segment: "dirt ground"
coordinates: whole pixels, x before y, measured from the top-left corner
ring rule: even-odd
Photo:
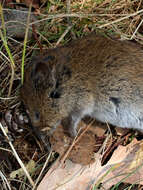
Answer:
[[[19,93],[22,82],[22,60],[23,54],[25,66],[29,64],[33,55],[41,55],[45,49],[54,47],[65,44],[70,41],[95,30],[104,32],[117,38],[132,40],[141,45],[143,44],[143,27],[142,22],[143,4],[143,0],[102,0],[76,1],[52,0],[48,1],[44,0],[34,0],[31,9],[32,18],[28,21],[33,24],[28,28],[27,19],[31,1],[27,0],[1,0],[3,11],[0,5],[0,8],[0,70],[0,118],[2,126],[0,132],[0,171],[2,175],[0,175],[0,189],[14,189],[24,189],[28,190],[32,188],[33,183],[17,170],[21,167],[18,160],[10,146],[12,145],[22,161],[26,166],[32,160],[34,164],[28,171],[32,177],[30,178],[35,182],[46,160],[48,152],[33,130],[26,113],[26,109],[23,105],[19,97]],[[131,131],[121,131],[111,126],[97,122],[87,124],[81,120],[78,136],[74,139],[70,138],[65,132],[61,125],[56,129],[49,139],[53,152],[43,173],[40,179],[44,176],[53,162],[60,156],[60,160],[70,159],[72,162],[87,165],[95,162],[95,154],[99,151],[104,149],[102,160],[102,165],[106,164],[112,155],[115,149],[121,144],[125,146],[135,138],[142,139],[142,135]],[[26,28],[30,31],[26,41],[26,51],[25,56],[23,48]],[[24,22],[26,27],[22,28],[20,22]],[[4,128],[7,137],[3,134],[2,127]],[[17,172],[12,178],[13,171]],[[121,187],[117,189],[125,189],[125,187]],[[20,25],[15,25],[16,21]],[[4,21],[2,15],[2,11],[4,16]],[[20,14],[23,10],[25,13]],[[23,29],[19,31],[18,28]]]

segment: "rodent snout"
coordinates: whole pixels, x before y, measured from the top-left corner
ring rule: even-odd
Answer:
[[[39,125],[40,121],[40,112],[38,111],[34,111],[34,113],[33,113],[31,118],[30,116],[32,124],[35,126]]]

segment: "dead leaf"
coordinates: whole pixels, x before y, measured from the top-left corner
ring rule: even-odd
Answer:
[[[25,174],[22,168],[21,168],[17,170],[12,172],[10,175],[11,178],[15,178],[17,175],[20,177],[24,176]],[[28,172],[31,173],[32,173],[33,169],[34,169],[36,164],[35,161],[31,160],[30,160],[26,166],[25,166]]]
[[[59,162],[58,162],[52,166],[41,182],[37,189],[38,190],[48,190],[46,189],[55,190],[66,190],[64,189],[73,190],[81,190],[92,189],[94,185],[96,185],[102,183],[102,186],[106,189],[110,188],[112,185],[116,184],[122,180],[123,178],[125,182],[130,183],[135,184],[133,183],[143,184],[143,181],[141,181],[143,175],[142,160],[143,162],[142,149],[142,143],[134,139],[130,144],[126,146],[122,146],[120,145],[114,152],[111,158],[106,165],[102,166],[101,165],[101,155],[96,154],[96,161],[91,165],[87,166],[83,166],[79,164],[75,164],[68,160],[65,163],[65,168],[61,167]]]

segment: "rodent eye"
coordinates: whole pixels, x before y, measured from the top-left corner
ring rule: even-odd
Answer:
[[[60,98],[60,93],[56,91],[52,91],[50,94],[50,98],[54,98],[52,99],[56,98],[54,99]]]
[[[51,83],[49,83],[49,87],[52,87],[54,85]]]

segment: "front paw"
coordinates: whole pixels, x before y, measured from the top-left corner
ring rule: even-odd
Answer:
[[[77,132],[76,128],[77,128],[75,124],[74,122],[73,124],[73,119],[72,121],[71,117],[69,117],[65,118],[63,121],[62,119],[62,123],[61,123],[63,127],[64,131],[64,133],[65,133],[70,137],[75,138],[77,136]]]
[[[73,138],[75,138],[77,135],[77,130],[73,128],[69,128],[68,133],[69,131],[69,136]]]
[[[50,152],[51,148],[51,147],[49,140],[49,136],[51,136],[44,131],[38,131],[40,130],[37,131],[36,129],[35,133],[39,140],[42,144],[45,150],[49,152]]]
[[[63,126],[64,132],[66,135],[72,138],[75,138],[77,135],[77,130],[76,130],[73,128],[69,127],[65,126],[67,127]]]

